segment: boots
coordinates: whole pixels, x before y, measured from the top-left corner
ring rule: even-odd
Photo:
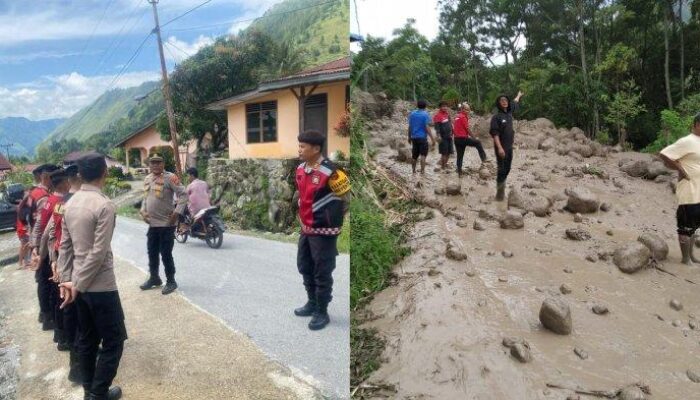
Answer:
[[[324,328],[331,321],[327,312],[327,303],[319,302],[317,308],[314,312],[311,320],[308,325],[310,330],[319,330]]]
[[[55,329],[55,325],[54,320],[50,314],[51,313],[43,313],[42,326],[42,330],[45,331],[49,331]]]
[[[500,182],[498,183],[497,184],[497,188],[496,201],[504,201],[505,195],[505,182]]]
[[[103,395],[99,395],[86,391],[84,399],[89,400],[117,400],[121,399],[122,395],[122,391],[119,386],[115,386],[110,388],[107,394]]]
[[[691,255],[693,250],[693,243],[691,237],[683,235],[679,235],[679,244],[682,256],[682,263],[686,265],[693,265],[693,260]]]
[[[317,307],[317,303],[313,295],[309,293],[307,303],[303,306],[294,310],[294,315],[301,317],[305,317],[312,316],[315,311],[316,311]]]
[[[162,280],[157,276],[152,276],[148,278],[148,280],[143,283],[140,287],[141,290],[148,290],[153,288],[156,287],[162,286]]]
[[[169,279],[164,287],[163,286],[162,293],[163,295],[167,295],[175,291],[178,287],[178,286],[174,278]]]
[[[82,376],[80,371],[80,367],[78,362],[78,358],[75,351],[71,351],[69,357],[69,369],[68,380],[75,384],[82,384]]]

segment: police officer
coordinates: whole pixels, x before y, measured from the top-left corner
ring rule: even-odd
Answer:
[[[154,154],[149,161],[151,173],[144,180],[144,198],[141,206],[140,213],[144,221],[149,225],[147,245],[148,249],[150,277],[140,287],[143,291],[163,285],[159,275],[159,254],[163,262],[166,278],[166,284],[162,290],[162,294],[166,295],[171,293],[177,289],[177,284],[175,280],[175,267],[172,252],[174,244],[176,225],[184,211],[187,204],[187,194],[177,175],[164,170],[164,162],[162,157]]]
[[[79,330],[76,345],[85,396],[87,400],[113,400],[121,398],[121,389],[117,386],[109,388],[117,372],[127,336],[122,308],[115,278],[111,242],[116,220],[116,207],[102,191],[107,178],[107,167],[105,157],[97,153],[87,153],[77,160],[77,164],[83,183],[80,190],[66,203],[63,215],[61,241],[57,266],[60,282],[62,308],[74,302],[77,310]]]
[[[335,268],[335,259],[338,254],[337,247],[337,238],[341,231],[344,215],[347,210],[350,184],[346,175],[331,162],[323,157],[321,152],[326,138],[318,131],[308,130],[299,135],[299,156],[303,163],[299,165],[296,171],[296,184],[299,194],[299,216],[301,224],[301,233],[299,241],[297,259],[298,269],[302,276],[308,299],[305,305],[294,310],[296,316],[313,316],[308,326],[312,331],[322,329],[331,321],[326,309],[332,298],[332,273]]]

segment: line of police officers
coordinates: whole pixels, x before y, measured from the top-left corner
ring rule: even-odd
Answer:
[[[36,277],[40,310],[39,320],[44,330],[54,330],[54,338],[59,351],[70,351],[70,364],[69,380],[84,387],[84,400],[113,400],[121,398],[122,392],[118,386],[111,386],[117,371],[127,337],[124,315],[115,278],[111,243],[116,221],[116,207],[102,191],[106,183],[108,170],[104,155],[92,152],[81,156],[75,164],[64,169],[48,164],[40,166],[33,171],[38,183],[28,194],[33,212],[25,221],[31,228],[30,244]],[[321,329],[331,322],[326,309],[331,300],[337,243],[347,209],[350,184],[345,173],[321,155],[326,138],[317,131],[308,131],[299,135],[299,155],[303,162],[297,169],[296,182],[299,193],[299,217],[302,225],[297,262],[308,296],[307,304],[293,312],[299,316],[313,316],[308,327],[313,330]],[[144,194],[140,214],[149,227],[147,237],[150,277],[140,288],[146,290],[162,285],[159,275],[159,257],[163,261],[166,279],[162,294],[168,294],[176,290],[175,267],[172,255],[176,225],[187,204],[187,195],[177,175],[164,171],[162,157],[156,155],[150,159],[151,172],[144,181]]]

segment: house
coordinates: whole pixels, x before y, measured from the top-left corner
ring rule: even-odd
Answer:
[[[126,170],[135,166],[131,164],[131,159],[136,158],[139,167],[146,167],[149,154],[160,152],[165,148],[174,154],[172,143],[168,141],[163,140],[156,128],[156,124],[158,116],[145,125],[131,133],[113,147],[123,147],[126,155]],[[193,140],[188,143],[179,143],[180,147],[179,153],[180,157],[181,165],[185,168],[196,164],[196,152],[197,148],[196,141]]]
[[[277,159],[298,157],[298,144],[297,139],[299,132],[308,129],[315,129],[327,136],[327,143],[323,150],[326,155],[339,151],[348,156],[350,147],[349,137],[344,137],[338,134],[335,129],[347,111],[349,102],[351,61],[349,57],[340,59],[287,76],[260,83],[256,89],[207,105],[208,110],[226,110],[228,118],[229,152],[229,159],[252,158],[268,158]]]
[[[0,172],[3,173],[6,171],[12,171],[13,167],[9,160],[4,156],[0,154]]]
[[[78,151],[74,151],[64,156],[62,163],[64,168],[68,166],[76,163],[77,161],[85,152]],[[105,156],[107,165],[108,168],[116,167],[119,168],[124,172],[128,172],[127,171],[123,164],[114,158],[108,155]]]

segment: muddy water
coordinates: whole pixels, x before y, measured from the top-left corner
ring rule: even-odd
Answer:
[[[540,218],[527,214],[524,230],[501,230],[496,221],[482,221],[487,227],[484,232],[471,229],[480,209],[506,210],[505,203],[492,203],[495,181],[481,182],[474,174],[462,178],[462,196],[436,196],[444,207],[465,218],[467,228],[459,227],[455,218],[435,211],[436,218],[417,224],[410,242],[414,252],[395,268],[399,283],[378,294],[368,308],[374,317],[365,325],[377,328],[387,341],[383,365],[369,380],[395,385],[397,392],[388,397],[406,399],[566,399],[573,391],[546,388],[548,383],[591,390],[613,390],[639,381],[650,385],[653,399],[697,399],[700,386],[687,379],[686,370],[700,365],[699,332],[689,329],[688,321],[700,312],[700,286],[652,269],[629,275],[621,273],[610,260],[587,261],[585,255],[614,250],[617,244],[635,240],[643,231],[656,232],[668,241],[671,251],[662,268],[700,283],[700,267],[683,267],[675,240],[675,198],[668,185],[630,178],[618,171],[618,159],[639,157],[630,153],[612,155],[606,159],[591,158],[584,161],[603,169],[626,184],[622,190],[611,181],[588,175],[581,178],[565,177],[565,167],[584,163],[538,150],[517,150],[508,188],[535,182],[534,172],[551,178],[534,191],[543,195],[562,193],[566,187],[585,186],[612,205],[612,211],[586,215],[583,223],[575,223],[571,213],[561,211],[566,201],[555,202],[551,217]],[[433,197],[434,189],[458,178],[454,175],[433,172],[438,155],[431,152],[426,177],[413,177],[408,164],[393,161],[394,151],[383,147],[376,157],[379,164],[403,178],[412,189],[419,179],[423,185],[418,190]],[[570,336],[559,336],[543,329],[538,321],[539,306],[548,295],[565,297],[572,310],[574,331]],[[522,336],[530,345],[534,361],[523,365],[510,356],[501,339],[510,336]],[[445,238],[455,238],[469,256],[468,261],[456,262],[445,258]],[[578,226],[591,232],[592,240],[577,242],[565,239],[565,229]],[[608,306],[610,314],[599,316],[590,310],[596,304]],[[679,299],[685,307],[679,313],[668,306],[670,299]],[[467,149],[468,166],[476,168],[476,151]],[[558,288],[566,282],[574,292],[562,296]],[[574,348],[584,349],[589,358],[582,360],[574,352]],[[500,255],[503,250],[514,253],[511,259]],[[672,326],[673,320],[681,320],[680,328]]]

